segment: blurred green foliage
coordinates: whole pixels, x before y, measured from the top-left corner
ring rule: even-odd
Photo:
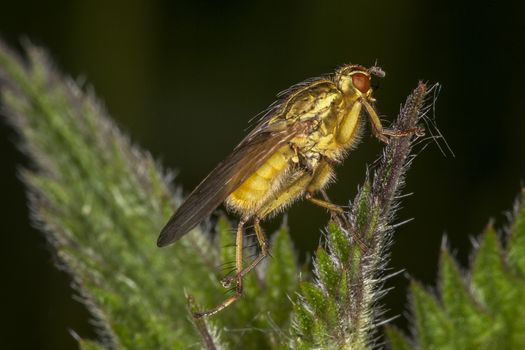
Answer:
[[[414,333],[412,343],[395,329],[391,327],[388,332],[392,348],[398,350],[414,348],[431,349],[525,349],[525,271],[521,263],[525,252],[525,231],[523,225],[525,218],[525,191],[523,191],[511,219],[511,226],[499,236],[490,224],[474,245],[474,253],[470,270],[465,272],[461,270],[445,243],[441,251],[439,286],[437,296],[426,290],[418,283],[413,283],[411,287]],[[500,241],[503,237],[505,245]]]

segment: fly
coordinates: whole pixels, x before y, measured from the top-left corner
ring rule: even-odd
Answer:
[[[212,309],[194,314],[195,317],[209,316],[217,313],[235,302],[243,294],[243,277],[259,264],[271,252],[268,242],[259,222],[281,212],[295,201],[304,198],[336,215],[344,213],[340,207],[330,202],[324,191],[327,185],[334,181],[334,166],[342,161],[350,150],[357,146],[361,138],[364,123],[363,116],[367,114],[373,135],[387,144],[389,137],[406,135],[418,130],[396,131],[383,128],[374,106],[375,102],[371,85],[371,76],[385,77],[385,72],[380,68],[375,66],[368,69],[360,65],[350,64],[341,67],[332,74],[302,82],[279,94],[279,98],[266,112],[255,127],[241,142],[226,159],[221,162],[190,194],[161,231],[157,244],[162,247],[177,241],[207,217],[223,202],[229,210],[240,216],[236,238],[236,274],[222,279],[222,286],[235,288],[234,294]],[[260,250],[258,256],[247,266],[243,265],[244,226],[249,222],[253,223]]]

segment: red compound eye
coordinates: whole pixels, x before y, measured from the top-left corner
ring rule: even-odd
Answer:
[[[355,88],[357,88],[360,92],[365,93],[369,92],[370,86],[370,77],[367,75],[363,73],[356,73],[352,75],[352,82]]]

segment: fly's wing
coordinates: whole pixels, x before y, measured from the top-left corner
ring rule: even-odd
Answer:
[[[308,84],[298,86],[298,90],[290,90],[289,95],[283,97],[279,103],[271,106],[269,112],[265,114],[259,124],[233,151],[227,158],[223,161],[201,182],[176,211],[162,230],[157,242],[158,247],[165,246],[179,239],[187,233],[213,212],[217,207],[253,173],[275,152],[293,138],[298,135],[305,134],[312,125],[311,120],[299,120],[298,115],[294,116],[290,115],[290,106],[294,105],[294,100],[302,100],[304,94],[308,92]],[[333,83],[325,81],[329,88],[333,88]]]
[[[277,150],[298,134],[300,128],[288,126],[279,131],[261,130],[245,140],[200,183],[173,215],[160,233],[157,244],[161,247],[169,244],[179,239],[197,225],[208,216],[236,189],[252,174]]]

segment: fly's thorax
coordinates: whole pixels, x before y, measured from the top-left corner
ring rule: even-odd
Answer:
[[[362,107],[360,102],[356,99],[347,100],[345,99],[332,106],[330,113],[327,113],[317,120],[314,128],[307,134],[298,136],[291,140],[294,146],[302,156],[303,159],[313,159],[309,163],[309,167],[315,166],[315,159],[319,157],[323,157],[335,162],[340,162],[344,157],[347,151],[353,147],[359,141],[362,127],[362,120],[361,113]]]
[[[285,119],[290,120],[296,120],[298,119],[302,121],[314,118],[322,118],[322,114],[329,112],[332,106],[342,99],[342,95],[332,85],[326,85],[327,81],[320,81],[310,86],[306,89],[300,89],[288,96],[287,102],[283,104],[282,109]]]

